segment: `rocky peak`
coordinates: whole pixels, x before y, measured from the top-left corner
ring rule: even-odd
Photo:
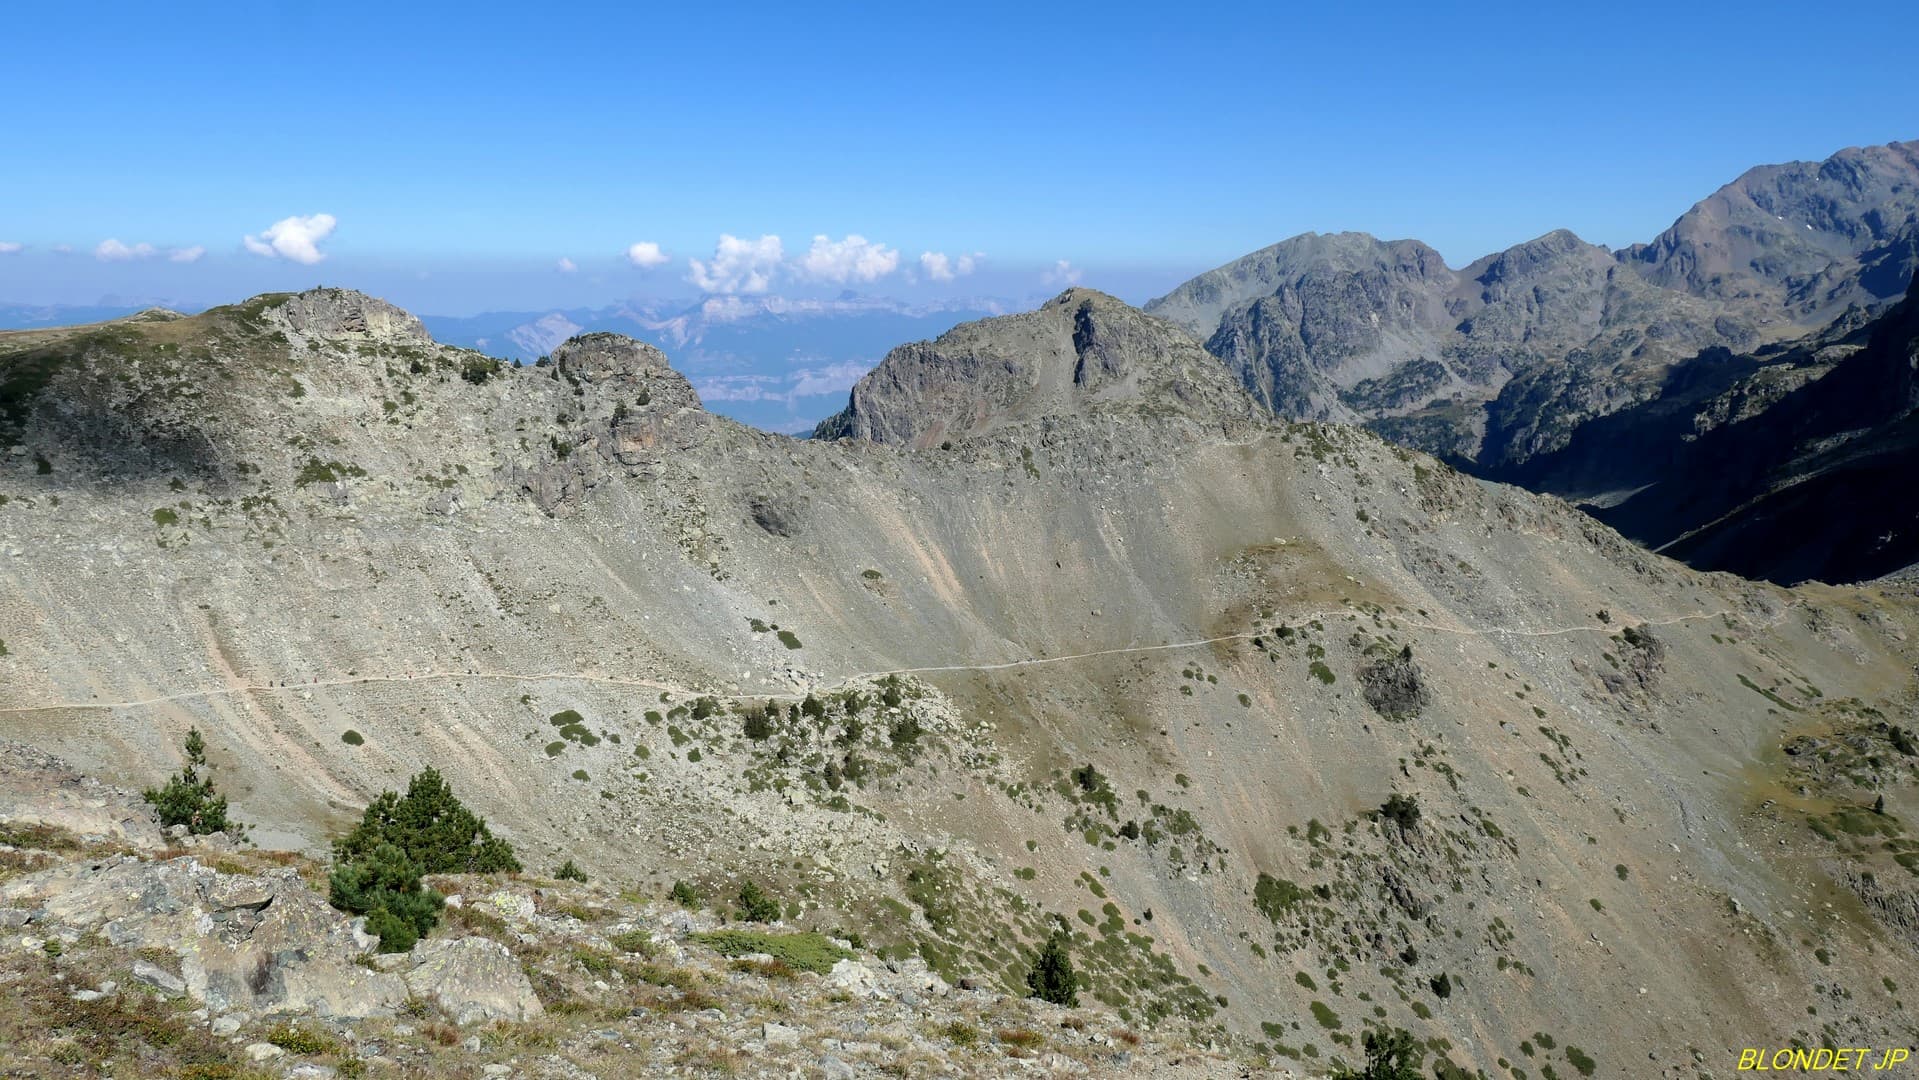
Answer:
[[[850,437],[924,447],[952,439],[978,435],[1008,423],[1134,401],[1203,418],[1251,417],[1253,404],[1214,359],[1175,326],[1098,291],[1073,287],[1031,312],[965,323],[937,339],[898,347],[854,387],[847,410],[821,423],[815,435],[824,438]]]
[[[552,349],[551,358],[564,375],[590,384],[631,382],[642,376],[670,369],[667,357],[659,349],[622,334],[607,332],[597,332],[574,336]]]
[[[1464,273],[1480,286],[1491,287],[1497,284],[1529,280],[1550,267],[1569,262],[1584,262],[1602,268],[1612,263],[1611,251],[1601,245],[1587,243],[1569,230],[1559,229],[1479,260]]]
[[[1695,205],[1650,244],[1636,245],[1622,257],[1653,282],[1715,299],[1791,287],[1797,280],[1851,266],[1912,230],[1919,221],[1919,141],[1847,148],[1820,162],[1796,162],[1755,167]],[[1870,282],[1853,281],[1837,295],[1818,297],[1820,312],[1852,302],[1880,302],[1896,298],[1905,276],[1897,272],[1887,275],[1876,292]]]
[[[388,344],[431,344],[433,340],[423,324],[416,316],[388,302],[351,289],[320,287],[287,296],[276,305],[269,304],[264,314],[287,330],[306,338],[363,340]],[[257,297],[242,308],[260,304],[269,298]]]

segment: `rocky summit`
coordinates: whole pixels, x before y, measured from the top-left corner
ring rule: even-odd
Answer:
[[[1622,363],[1681,343],[1773,334],[1775,323],[1712,314],[1713,297],[1559,234],[1459,274],[1419,247],[1346,236],[1300,240],[1145,313],[1088,290],[892,351],[813,440],[772,436],[713,415],[660,351],[614,334],[575,336],[529,367],[437,343],[406,313],[349,289],[270,295],[213,311],[0,334],[0,773],[0,1027],[9,1075],[625,1077],[630,1075],[1329,1076],[1360,1069],[1384,1037],[1429,1076],[1725,1077],[1756,1040],[1808,1046],[1910,1046],[1909,969],[1917,949],[1919,596],[1905,578],[1790,587],[1694,568],[1643,548],[1559,498],[1475,477],[1368,429],[1274,417],[1278,388],[1337,413],[1362,397],[1409,421],[1437,405],[1416,386],[1517,384],[1488,342],[1578,341]],[[1831,342],[1896,377],[1891,329]],[[1304,370],[1220,349],[1221,335],[1296,350]],[[1214,353],[1178,327],[1221,312]],[[1365,297],[1379,318],[1329,310],[1325,297]],[[477,849],[488,865],[424,870]],[[1825,167],[1778,190],[1838,183]]]

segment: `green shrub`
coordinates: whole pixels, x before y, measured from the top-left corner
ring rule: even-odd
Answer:
[[[622,952],[646,955],[651,955],[658,951],[658,947],[655,943],[650,932],[642,929],[636,929],[611,935],[608,939],[609,943]]]
[[[461,375],[464,380],[475,385],[483,384],[503,367],[499,360],[483,356],[468,356],[463,361],[461,368]]]
[[[675,880],[669,892],[669,898],[681,906],[696,909],[702,906],[702,900],[697,891],[691,884],[683,880]]]
[[[1026,976],[1029,995],[1054,1004],[1077,1008],[1077,998],[1080,982],[1071,961],[1068,936],[1064,928],[1056,928],[1041,948]]]
[[[757,706],[748,710],[743,720],[743,734],[749,739],[755,741],[764,741],[772,736],[774,727],[765,706]]]
[[[570,858],[554,871],[553,877],[558,880],[571,881],[585,883],[588,879],[587,875]]]
[[[364,737],[356,730],[348,729],[341,736],[343,743],[353,746],[359,746],[364,744]]]
[[[894,720],[889,727],[889,739],[894,748],[903,750],[915,746],[922,732],[922,727],[914,715],[907,713]]]
[[[756,882],[748,880],[742,887],[738,897],[737,917],[744,921],[759,922],[776,922],[781,917],[781,906],[777,899],[764,891]]]
[[[206,760],[204,740],[195,727],[190,729],[183,746],[187,764],[160,789],[147,789],[143,795],[145,801],[154,806],[161,825],[165,828],[183,824],[193,836],[224,832],[237,838],[244,834],[245,825],[229,819],[226,797],[217,795],[211,778],[200,779],[199,770],[212,771]]]
[[[443,899],[438,893],[421,885],[422,868],[399,847],[389,842],[335,867],[329,878],[329,903],[339,910],[366,916],[366,931],[379,936],[381,952],[406,952],[437,923]]]
[[[970,1048],[979,1042],[980,1032],[977,1027],[963,1020],[954,1020],[940,1027],[938,1033],[957,1046]]]
[[[1381,821],[1395,824],[1403,831],[1409,831],[1416,828],[1420,822],[1421,812],[1416,797],[1393,793],[1377,812],[1377,816]]]
[[[335,1052],[339,1046],[335,1041],[319,1033],[287,1023],[280,1023],[265,1034],[265,1041],[290,1053],[302,1055],[317,1055]]]
[[[1271,920],[1277,922],[1297,903],[1305,896],[1305,892],[1296,884],[1284,879],[1276,879],[1262,871],[1257,880],[1254,893],[1255,904],[1259,911]]]

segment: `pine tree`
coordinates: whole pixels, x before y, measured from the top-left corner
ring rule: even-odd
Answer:
[[[184,824],[190,834],[197,835],[225,832],[237,839],[244,834],[244,825],[228,818],[226,797],[217,795],[211,777],[200,779],[200,770],[204,769],[210,774],[211,768],[206,759],[204,740],[196,728],[191,728],[184,742],[186,762],[179,773],[172,776],[161,789],[146,789],[143,795],[145,801],[154,806],[161,825],[165,828]]]
[[[364,858],[384,843],[397,847],[424,873],[472,873],[517,872],[523,869],[508,842],[492,836],[484,820],[461,804],[436,769],[429,767],[411,779],[404,798],[389,790],[367,807],[360,825],[335,845],[336,859],[342,863]]]
[[[1077,995],[1080,985],[1069,954],[1069,938],[1064,928],[1056,928],[1041,949],[1027,975],[1028,995],[1051,1003],[1071,1007],[1077,1007]]]
[[[557,880],[584,882],[588,881],[588,876],[569,858],[555,871],[553,876]]]
[[[1367,1031],[1362,1038],[1367,1060],[1364,1070],[1357,1072],[1343,1068],[1334,1072],[1334,1080],[1420,1080],[1419,1065],[1422,1055],[1411,1034],[1402,1030],[1395,1029],[1388,1032]]]
[[[366,931],[379,936],[381,952],[404,952],[410,950],[419,938],[436,926],[443,899],[440,894],[421,885],[421,868],[394,844],[380,844],[360,859],[338,865],[329,876],[329,903],[341,910],[367,916]]]
[[[763,922],[777,921],[781,916],[781,906],[775,898],[768,894],[755,882],[749,880],[743,886],[738,898],[738,916],[742,921]]]

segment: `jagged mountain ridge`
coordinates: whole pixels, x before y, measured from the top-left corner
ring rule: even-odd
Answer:
[[[1464,1067],[1490,1069],[1539,1031],[1563,1075],[1580,1047],[1607,1077],[1720,1073],[1756,1027],[1815,1040],[1911,1039],[1893,992],[1862,976],[1916,946],[1891,915],[1913,894],[1891,853],[1830,843],[1805,823],[1858,809],[1859,789],[1779,756],[1789,733],[1864,739],[1891,764],[1881,784],[1894,817],[1916,812],[1911,777],[1860,708],[1895,717],[1912,701],[1913,597],[1894,588],[1784,590],[1701,573],[1645,553],[1561,502],[1475,481],[1363,432],[1166,408],[1155,393],[1054,396],[942,449],[778,438],[711,415],[658,353],[617,335],[583,339],[525,370],[433,343],[369,298],[338,292],[263,299],[197,317],[0,337],[0,730],[134,789],[171,770],[185,727],[205,731],[224,787],[263,840],[317,848],[375,792],[432,763],[536,864],[574,858],[591,873],[656,892],[676,876],[723,896],[751,875],[792,900],[797,925],[859,929],[869,943],[1012,992],[1035,940],[1063,915],[1094,1000],[1122,1022],[1174,1026],[1310,1072],[1347,1060],[1373,1005]],[[980,353],[1035,339],[1024,317],[970,331]],[[1807,874],[1819,873],[1844,921],[1803,919]],[[1122,358],[1121,373],[1178,371],[1188,347]],[[756,741],[729,705],[791,707]],[[1416,798],[1420,816],[1381,817],[1392,794]],[[1424,693],[1404,694],[1406,649]]]
[[[1871,308],[1896,300],[1919,262],[1919,143],[1842,150],[1825,161],[1755,168],[1691,209],[1654,242],[1613,252],[1561,230],[1454,270],[1417,240],[1385,242],[1358,233],[1298,236],[1202,275],[1145,306],[1187,328],[1223,359],[1263,404],[1281,416],[1367,422],[1392,438],[1481,468],[1510,468],[1563,445],[1581,423],[1648,399],[1670,366],[1715,346],[1743,350],[1822,326],[1852,306]]]

